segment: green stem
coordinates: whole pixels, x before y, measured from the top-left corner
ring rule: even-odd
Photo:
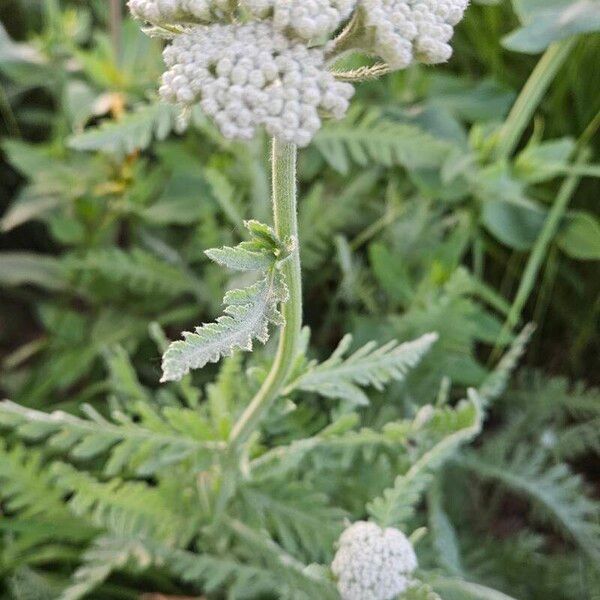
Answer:
[[[547,217],[540,234],[529,257],[525,270],[521,278],[520,284],[501,334],[499,340],[507,333],[516,326],[520,319],[524,308],[534,288],[548,248],[556,234],[572,197],[575,192],[580,180],[580,175],[572,175],[563,182],[555,201]],[[575,163],[576,168],[584,165],[589,153],[584,150],[580,154]],[[497,355],[499,348],[497,347],[493,354]]]
[[[496,151],[498,159],[508,159],[514,152],[521,138],[535,111],[560,68],[562,67],[575,43],[574,38],[558,43],[552,44],[546,51],[538,63],[521,92],[501,130],[499,143]]]
[[[260,389],[235,425],[230,436],[230,450],[234,453],[245,443],[259,425],[263,417],[278,397],[290,374],[295,358],[302,325],[302,297],[300,257],[298,243],[298,233],[296,187],[296,165],[297,151],[296,146],[274,140],[272,154],[273,211],[275,230],[280,239],[291,238],[295,240],[295,246],[291,256],[284,264],[282,268],[289,291],[289,298],[283,308],[285,324],[282,328],[277,353],[269,374]]]
[[[110,31],[113,50],[116,64],[120,65],[122,57],[122,35],[123,17],[121,0],[110,0]]]

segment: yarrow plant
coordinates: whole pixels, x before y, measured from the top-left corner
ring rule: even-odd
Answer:
[[[463,0],[129,0],[130,12],[149,27],[148,31],[170,39],[163,53],[166,68],[159,91],[162,100],[179,105],[184,113],[197,103],[227,139],[250,140],[261,126],[273,139],[273,228],[253,222],[247,224],[252,239],[236,247],[210,250],[206,254],[220,265],[239,271],[260,273],[259,282],[245,289],[229,292],[225,298],[226,314],[212,324],[204,324],[169,346],[163,358],[163,381],[175,381],[192,371],[241,349],[251,350],[255,339],[266,343],[270,324],[281,328],[279,346],[272,366],[262,385],[232,429],[227,451],[234,462],[288,382],[299,352],[302,312],[301,276],[296,207],[296,148],[308,146],[326,118],[341,119],[347,112],[356,82],[375,73],[406,68],[414,62],[434,64],[451,58],[450,39],[468,4]],[[392,600],[410,588],[418,562],[411,544],[400,530],[361,520],[348,528],[342,535],[330,570],[342,600]],[[348,366],[356,359],[356,372],[335,384],[345,396],[350,385],[370,383],[377,385],[402,377],[407,365],[415,364],[437,337],[430,335],[417,342],[412,352],[400,345],[402,360],[398,362],[394,345],[380,350],[375,369],[365,377],[359,374],[361,358],[368,364],[371,347],[348,359]],[[335,65],[339,58],[356,51],[385,60],[360,73],[337,72]],[[227,502],[234,492],[225,485],[219,502]],[[337,365],[343,348],[322,367]],[[480,426],[477,418],[469,435]]]

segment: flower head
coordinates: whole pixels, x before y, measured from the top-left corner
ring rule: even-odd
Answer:
[[[307,40],[328,35],[334,32],[344,20],[348,18],[357,4],[357,0],[274,0],[273,20],[276,27],[283,31],[289,31],[303,39]]]
[[[359,521],[347,528],[340,537],[338,550],[332,563],[332,572],[336,576],[338,589],[343,600],[391,600],[408,588],[411,582],[410,575],[417,567],[417,560],[411,544],[402,532],[394,528],[383,529],[371,522]]]
[[[137,19],[159,25],[164,25],[189,22],[208,22],[216,18],[221,17],[227,12],[230,6],[229,0],[129,0],[128,5],[133,16]]]
[[[415,61],[432,64],[448,61],[452,53],[452,48],[448,43],[453,35],[453,27],[462,19],[469,0],[362,0],[361,8],[366,26],[374,31],[374,51],[384,59],[394,69],[405,68]]]
[[[323,49],[309,48],[304,43],[289,38],[275,29],[269,21],[253,21],[245,24],[197,26],[175,37],[173,43],[164,50],[164,58],[169,70],[163,75],[160,94],[165,100],[185,106],[190,106],[198,102],[205,113],[213,119],[224,136],[231,139],[249,139],[253,137],[257,127],[263,125],[271,136],[301,146],[306,146],[321,126],[320,112],[339,118],[344,116],[354,91],[352,85],[336,81],[333,75],[325,69]]]

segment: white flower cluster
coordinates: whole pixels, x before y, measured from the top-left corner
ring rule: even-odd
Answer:
[[[224,14],[230,7],[230,0],[129,0],[128,5],[131,12],[135,18],[155,24],[173,24],[181,22],[205,22],[211,20],[217,14]]]
[[[332,572],[336,576],[338,589],[343,600],[392,600],[399,594],[407,590],[411,582],[410,575],[417,567],[417,559],[411,544],[401,531],[394,528],[383,529],[371,522],[359,521],[347,528],[340,537],[338,550],[332,563]]]
[[[303,39],[307,40],[328,35],[335,31],[344,20],[348,18],[357,4],[357,0],[274,0],[274,7],[273,20],[276,27],[283,31],[289,30]]]
[[[305,147],[321,126],[319,110],[340,119],[346,112],[354,90],[350,84],[339,82],[325,69],[323,49],[309,48],[302,42],[292,40],[273,28],[271,21],[254,21],[244,24],[197,26],[177,36],[164,52],[164,59],[169,68],[163,77],[160,93],[164,100],[186,106],[199,102],[203,111],[213,119],[224,136],[231,139],[251,139],[259,125],[264,125],[270,136]]]
[[[470,0],[363,0],[361,5],[366,25],[374,29],[375,39],[374,51],[378,54],[394,69],[405,68],[415,61],[432,64],[448,61],[452,53],[452,48],[448,43],[453,35],[453,28],[462,18]]]

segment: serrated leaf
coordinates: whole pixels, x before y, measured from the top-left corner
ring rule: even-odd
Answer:
[[[439,166],[448,153],[450,146],[446,141],[438,138],[414,125],[381,119],[375,110],[362,114],[360,109],[355,109],[344,121],[324,127],[314,138],[314,144],[333,169],[347,175],[353,162],[363,166],[372,163],[384,166],[402,165],[408,168],[422,168]],[[415,152],[415,148],[419,148],[419,152]]]
[[[80,134],[73,136],[69,139],[69,146],[75,150],[88,151],[99,151],[117,154],[129,154],[137,150],[146,149],[154,139],[163,140],[170,134],[175,125],[176,115],[176,109],[172,106],[156,102],[151,104],[144,105],[125,115],[119,121],[108,121],[97,127],[90,128]]]
[[[481,431],[483,417],[480,398],[474,390],[469,390],[469,399],[463,401],[453,410],[442,408],[432,413],[423,427],[424,431],[441,438],[418,459],[406,473],[397,477],[392,487],[384,491],[383,495],[372,501],[367,507],[368,512],[382,527],[402,525],[412,517],[423,492],[431,482],[432,472],[451,457],[461,445],[469,441]],[[417,414],[417,421],[424,419]]]
[[[369,343],[361,348],[345,359],[343,357],[351,346],[352,335],[345,336],[329,359],[321,364],[310,363],[306,371],[287,387],[289,392],[295,389],[316,393],[329,398],[344,400],[355,406],[369,405],[369,399],[360,387],[372,386],[381,391],[388,382],[403,380],[410,369],[417,365],[437,339],[437,334],[426,334],[419,339],[401,344],[394,340],[378,348],[374,342]]]
[[[172,343],[163,357],[163,382],[179,380],[192,370],[201,368],[210,362],[215,362],[239,349],[251,351],[254,338],[265,344],[269,337],[268,328],[270,324],[279,326],[283,324],[283,318],[278,308],[279,304],[287,300],[287,287],[282,273],[277,268],[272,268],[265,278],[250,287],[229,292],[225,296],[224,302],[227,306],[224,315],[218,318],[216,322],[200,326],[193,332],[183,332],[184,340]]]
[[[266,253],[249,251],[239,247],[225,247],[217,249],[210,249],[204,252],[209,258],[218,264],[237,271],[265,271],[272,267],[275,259]]]

